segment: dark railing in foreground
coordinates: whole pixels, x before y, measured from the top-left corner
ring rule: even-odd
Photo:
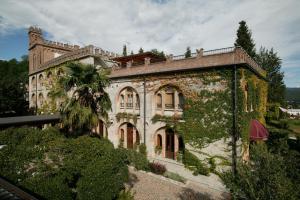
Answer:
[[[0,177],[0,199],[13,200],[39,200],[16,186],[12,184]]]

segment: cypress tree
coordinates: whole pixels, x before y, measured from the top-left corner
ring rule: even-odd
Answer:
[[[127,56],[127,49],[126,45],[123,45],[123,56]]]
[[[186,53],[185,54],[185,58],[187,58],[191,57],[191,52],[190,47],[187,47]]]
[[[141,47],[139,50],[139,53],[143,53],[144,51]]]
[[[254,58],[256,54],[255,51],[255,44],[252,38],[252,34],[247,25],[245,21],[241,21],[240,23],[239,21],[239,27],[237,31],[237,37],[234,45],[236,46],[240,46],[253,58]]]

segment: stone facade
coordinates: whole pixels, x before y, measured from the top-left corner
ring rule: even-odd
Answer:
[[[183,112],[185,95],[187,95],[191,90],[200,91],[204,88],[209,91],[225,90],[228,86],[225,80],[221,80],[211,85],[207,85],[195,78],[205,70],[213,68],[217,70],[223,68],[229,68],[235,65],[242,66],[254,72],[259,76],[264,76],[264,71],[240,48],[228,48],[209,51],[199,50],[189,58],[184,58],[184,56],[177,56],[169,55],[166,59],[158,62],[151,63],[151,57],[145,57],[144,62],[136,66],[132,66],[133,61],[128,61],[125,66],[119,63],[116,58],[121,58],[117,54],[111,53],[95,47],[91,45],[86,47],[80,48],[76,46],[43,40],[41,29],[30,27],[29,32],[29,89],[30,107],[41,108],[49,101],[48,94],[53,84],[53,77],[64,75],[59,66],[63,63],[74,60],[100,67],[104,66],[113,68],[110,77],[112,82],[107,91],[109,93],[112,104],[112,110],[109,114],[110,125],[107,128],[99,118],[99,125],[93,130],[97,133],[107,137],[111,140],[115,147],[122,145],[126,148],[135,148],[138,144],[145,143],[149,157],[159,157],[172,159],[176,159],[177,152],[184,147],[184,145],[181,137],[166,127],[166,123],[162,122],[152,122],[152,118],[156,115],[167,116],[181,116]],[[226,156],[230,156],[230,152],[223,148],[224,142],[220,144],[216,142],[210,147],[202,150],[213,154],[215,149],[217,155],[221,150]],[[129,114],[136,119],[125,116]]]

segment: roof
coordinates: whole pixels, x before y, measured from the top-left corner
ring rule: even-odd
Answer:
[[[122,57],[116,57],[116,55],[97,52],[93,46],[90,46],[65,54],[45,63],[39,68],[29,74],[31,75],[40,72],[51,67],[57,66],[66,62],[77,60],[90,56],[96,57],[102,59],[109,59],[113,61],[117,61],[122,63],[117,67],[113,67],[112,71],[109,77],[112,78],[117,78],[148,75],[171,72],[177,72],[201,69],[224,67],[231,67],[234,65],[245,66],[264,79],[266,76],[266,71],[260,66],[240,47],[231,47],[200,52],[192,54],[192,57],[186,59],[184,55],[174,56],[170,55],[165,59],[160,58],[156,55],[150,52]],[[137,61],[129,67],[125,66],[126,61],[130,61],[131,60]],[[150,63],[146,63],[144,59],[150,56]]]
[[[14,117],[0,118],[0,127],[21,126],[19,125],[36,125],[50,123],[54,122],[58,122],[60,119],[60,115],[56,114],[54,115],[40,115],[22,116]]]
[[[243,65],[249,68],[258,75],[264,78],[266,73],[241,47],[231,47],[227,48],[219,49],[207,51],[203,51],[202,54],[192,54],[192,57],[188,58],[185,58],[184,55],[178,56],[170,57],[165,61],[153,63],[130,67],[121,67],[112,71],[110,77],[111,78],[115,78],[126,77],[147,75],[154,74],[172,72],[178,72],[191,70],[204,69],[216,67],[222,67],[227,66],[231,67],[234,65]]]

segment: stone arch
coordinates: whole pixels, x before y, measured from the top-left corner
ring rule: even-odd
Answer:
[[[134,88],[130,86],[126,86],[119,91],[116,100],[117,110],[121,112],[126,112],[139,114],[140,110],[140,98],[139,94]]]
[[[155,104],[154,107],[157,112],[157,110],[160,112],[155,114],[159,114],[163,115],[164,113],[164,111],[177,111],[181,112],[183,108],[184,100],[184,96],[182,90],[177,86],[172,85],[170,84],[166,84],[168,85],[164,85],[158,88],[154,94],[154,100]]]
[[[50,70],[47,74],[48,85],[49,83],[51,86],[52,83],[53,75],[51,71]]]
[[[38,77],[38,81],[40,86],[43,86],[44,77],[43,74],[40,74]]]
[[[36,96],[34,92],[31,96],[31,100],[34,105],[35,107],[36,105]]]
[[[36,85],[36,79],[34,75],[31,79],[32,88],[33,86],[35,89]]]
[[[38,98],[38,99],[40,106],[43,106],[44,102],[44,97],[43,93],[39,93]]]
[[[136,127],[132,124],[128,122],[125,122],[121,124],[118,129],[118,137],[120,141],[120,144],[118,145],[124,146],[122,147],[132,149],[135,148],[137,144],[138,146],[140,143],[140,137],[139,132]]]
[[[155,154],[162,157],[172,159],[176,159],[177,154],[179,150],[183,150],[184,146],[182,138],[180,140],[180,136],[172,129],[167,127],[162,127],[158,129],[157,130],[154,135],[154,147],[156,151]],[[159,152],[156,150],[160,150]]]

